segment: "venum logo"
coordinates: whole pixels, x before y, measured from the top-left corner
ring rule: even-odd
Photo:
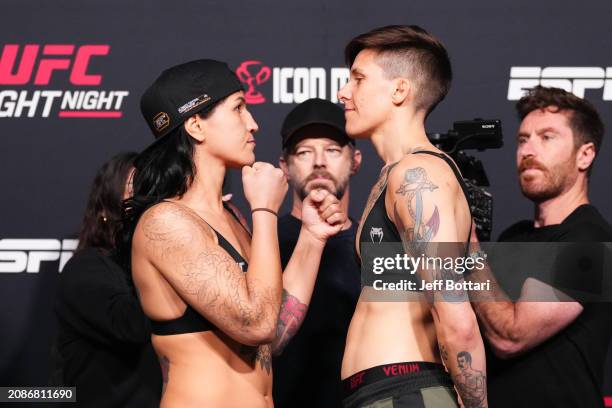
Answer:
[[[72,256],[78,245],[78,240],[74,239],[66,239],[62,240],[52,239],[0,239],[0,273],[39,273],[42,262],[48,262],[59,261],[58,271],[61,272],[66,263]]]
[[[330,99],[333,103],[338,103],[337,92],[349,80],[349,69],[340,67],[327,69],[320,67],[277,67],[271,68],[256,60],[249,60],[241,63],[236,70],[236,74],[241,81],[247,85],[245,97],[248,104],[260,104],[268,101],[260,87],[272,77],[272,104],[289,104],[300,103],[312,98]]]
[[[69,87],[99,87],[102,83],[103,77],[100,73],[92,72],[91,63],[105,57],[110,53],[110,44],[87,45],[61,44],[27,44],[22,47],[18,44],[5,44],[0,55],[0,113],[0,118],[39,117],[48,118],[53,109],[57,110],[57,116],[61,118],[122,118],[121,106],[130,92],[122,90],[80,89],[76,90],[40,90],[30,91],[23,89],[3,89],[7,86],[18,87],[26,86],[48,87],[68,76]]]
[[[604,101],[608,101],[612,100],[612,67],[602,68],[604,67],[511,67],[507,98],[510,100],[519,100],[522,96],[526,94],[527,90],[538,85],[561,88],[576,95],[581,98],[584,98],[586,90],[592,90],[603,89],[602,96]]]
[[[370,234],[370,236],[372,243],[381,243],[384,236],[384,233],[382,227],[371,227]]]

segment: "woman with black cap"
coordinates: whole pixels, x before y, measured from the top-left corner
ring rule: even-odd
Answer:
[[[255,133],[259,128],[247,109],[241,84],[226,64],[211,60],[199,60],[169,68],[148,88],[141,100],[141,109],[157,140],[138,157],[134,179],[134,197],[126,206],[124,240],[125,248],[131,248],[132,273],[145,312],[152,322],[152,340],[163,369],[165,387],[161,407],[193,407],[272,406],[271,351],[282,347],[295,332],[303,319],[316,277],[321,254],[327,238],[339,231],[347,216],[339,210],[337,198],[323,191],[313,191],[305,201],[302,231],[292,259],[282,275],[277,235],[277,213],[288,187],[283,172],[267,163],[254,163]],[[253,234],[222,201],[222,183],[228,168],[241,168],[245,197],[252,208]]]

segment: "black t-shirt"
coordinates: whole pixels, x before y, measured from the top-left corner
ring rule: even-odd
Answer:
[[[353,221],[350,228],[342,231],[328,240],[322,255],[320,267],[306,318],[296,335],[291,339],[281,355],[274,358],[274,396],[275,406],[279,408],[319,407],[324,408],[341,406],[340,373],[343,352],[349,324],[355,309],[360,292],[360,270],[355,249],[355,239],[357,223]],[[278,226],[279,241],[283,268],[287,265],[297,242],[302,221],[290,215],[285,215],[279,219]]]
[[[161,395],[161,370],[150,341],[150,329],[135,292],[122,268],[111,258],[94,249],[85,249],[76,253],[66,265],[60,277],[55,309],[59,325],[57,344],[58,363],[55,369],[59,373],[55,380],[65,386],[76,386],[77,404],[66,404],[66,406],[93,407],[129,407],[142,408],[159,406]]]
[[[584,310],[569,326],[529,352],[514,358],[503,360],[497,358],[487,349],[487,362],[489,406],[494,407],[581,407],[603,407],[602,383],[604,366],[607,352],[612,336],[612,306],[608,303],[582,303]],[[500,235],[499,241],[524,242],[612,242],[612,228],[592,205],[581,205],[560,224],[538,228],[534,228],[533,221],[522,221],[513,225]]]

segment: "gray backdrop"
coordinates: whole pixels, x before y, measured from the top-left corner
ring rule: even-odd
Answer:
[[[377,26],[392,24],[418,24],[438,36],[448,48],[454,67],[454,82],[449,95],[427,121],[428,131],[441,132],[450,129],[453,121],[476,118],[502,119],[505,138],[505,148],[476,154],[482,159],[491,182],[494,199],[494,237],[512,222],[532,216],[532,206],[521,195],[516,183],[514,153],[517,124],[512,101],[508,97],[512,67],[537,67],[524,84],[537,84],[541,75],[579,92],[584,85],[591,88],[583,95],[598,107],[606,124],[612,124],[612,69],[610,25],[612,4],[606,0],[580,2],[569,6],[558,1],[371,1],[366,0],[289,2],[260,0],[238,2],[216,1],[147,2],[105,1],[2,1],[0,17],[0,182],[4,191],[0,204],[0,307],[0,384],[44,384],[48,373],[48,351],[55,329],[52,305],[62,246],[68,256],[71,242],[60,241],[76,235],[92,177],[101,163],[119,151],[142,149],[153,139],[137,108],[140,94],[162,69],[177,63],[205,57],[227,61],[235,69],[242,65],[245,82],[251,78],[253,103],[250,108],[259,125],[257,159],[276,163],[280,152],[279,129],[284,116],[300,98],[314,96],[323,80],[327,99],[331,99],[332,79],[343,65],[342,47],[354,36]],[[612,165],[612,148],[605,141],[591,180],[591,200],[608,219],[612,219],[609,176]],[[358,218],[381,164],[370,146],[360,142],[365,164],[354,180],[351,195],[351,216]],[[230,175],[230,189],[244,209],[239,172]],[[30,100],[38,96],[38,106],[29,103],[16,110],[15,99]],[[77,118],[64,116],[93,114],[115,116]],[[102,90],[107,98],[96,107],[96,98]],[[46,239],[51,241],[6,241],[6,239]],[[47,251],[37,255],[34,246]],[[31,264],[21,267],[26,256]],[[79,107],[78,95],[86,102]],[[38,265],[36,257],[45,259]]]

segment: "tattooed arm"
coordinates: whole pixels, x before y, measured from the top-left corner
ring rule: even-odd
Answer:
[[[391,204],[391,217],[401,235],[405,252],[410,256],[447,257],[463,256],[459,248],[465,248],[465,243],[459,245],[458,228],[464,223],[466,232],[469,227],[469,211],[465,220],[458,220],[455,215],[460,205],[465,205],[463,201],[459,201],[460,195],[459,187],[451,170],[444,162],[436,158],[419,156],[408,156],[393,169],[389,177],[386,200],[388,213]],[[486,363],[483,344],[475,316],[466,294],[461,291],[446,291],[442,289],[427,293],[433,302],[431,310],[435,326],[437,339],[444,363],[453,379],[456,388],[466,408],[487,407],[486,380]],[[454,270],[421,270],[417,271],[419,279],[430,281],[451,279],[456,282],[462,281]],[[469,360],[469,366],[464,360]]]
[[[491,290],[482,292],[471,293],[470,297],[474,309],[479,318],[483,333],[487,339],[495,355],[503,359],[511,358],[521,354],[535,347],[553,336],[573,322],[583,312],[583,306],[578,302],[573,301],[566,295],[551,286],[532,278],[528,278],[522,288],[520,297],[516,302],[512,302],[497,282],[487,263],[482,270],[477,270],[469,275],[469,280],[478,283],[490,281]],[[548,293],[556,293],[557,298],[568,300],[556,302],[529,301],[529,299],[545,299],[551,295]],[[478,242],[474,232],[472,238],[473,248],[477,248]],[[541,291],[545,291],[546,295],[537,294]]]
[[[291,258],[283,274],[283,287],[281,307],[276,329],[276,335],[272,345],[272,354],[279,355],[293,336],[297,333],[305,317],[313,290],[325,242],[318,240],[302,230]]]
[[[341,211],[338,199],[327,191],[317,192],[312,190],[308,197],[304,200],[302,208],[302,228],[296,246],[283,274],[283,291],[282,302],[276,332],[276,337],[272,345],[273,354],[280,354],[290,340],[297,332],[306,316],[316,279],[322,254],[327,238],[339,232],[348,216]]]
[[[273,340],[280,306],[282,283],[275,216],[259,211],[253,215],[254,228],[248,272],[244,273],[227,252],[216,243],[211,229],[194,213],[186,207],[173,203],[163,202],[146,211],[139,222],[134,235],[133,254],[141,262],[148,262],[159,271],[183,300],[227,335],[242,344],[255,345],[268,343]]]

